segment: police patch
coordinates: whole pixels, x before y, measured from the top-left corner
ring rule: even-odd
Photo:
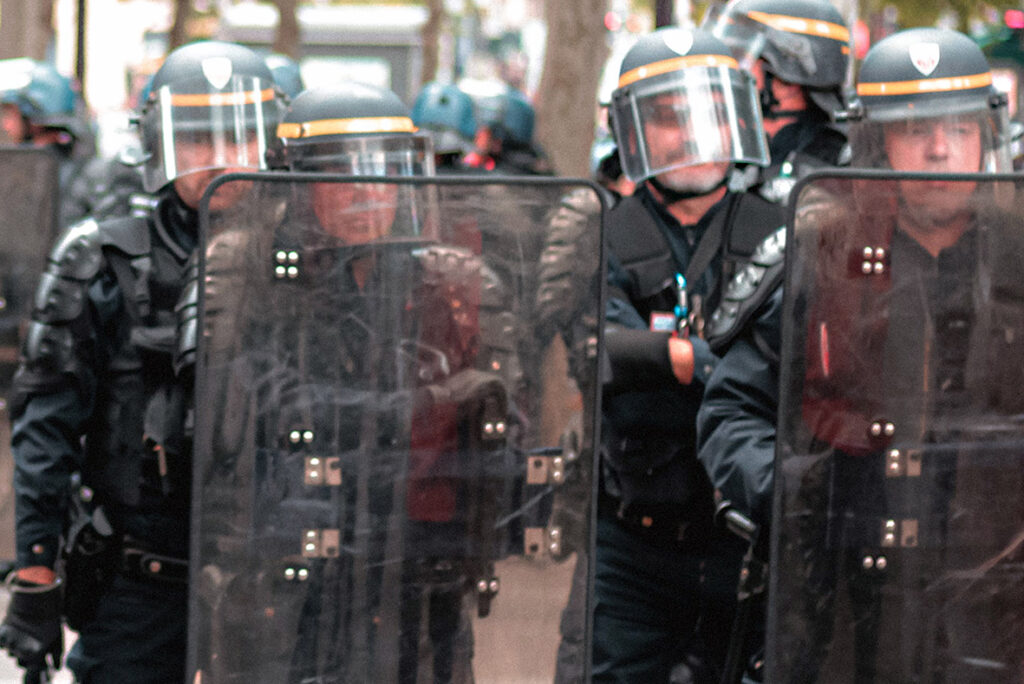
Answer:
[[[666,32],[664,36],[664,42],[667,47],[680,55],[687,55],[693,46],[693,35],[691,31],[679,29],[679,30]]]
[[[217,90],[223,89],[230,79],[232,75],[233,67],[230,58],[224,57],[211,57],[202,60],[202,70],[204,75],[210,84]]]
[[[913,65],[923,76],[929,76],[936,68],[938,64],[940,56],[940,51],[938,43],[919,43],[909,46],[909,54]]]

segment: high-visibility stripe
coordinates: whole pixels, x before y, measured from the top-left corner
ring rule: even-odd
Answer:
[[[847,43],[850,39],[850,31],[845,26],[822,20],[810,19],[777,14],[773,14],[757,11],[752,11],[747,14],[752,19],[780,31],[823,37]]]
[[[333,119],[319,120],[302,123],[280,123],[277,128],[277,136],[281,138],[293,139],[329,135],[371,133],[384,133],[391,132],[412,133],[418,130],[409,117],[363,117],[361,118]]]
[[[172,94],[170,101],[172,106],[181,107],[197,107],[230,106],[253,104],[272,100],[275,96],[274,89],[265,89],[260,91],[253,91],[199,94]]]
[[[617,87],[622,87],[643,79],[686,68],[702,66],[709,67],[724,66],[730,68],[739,69],[738,62],[733,58],[728,56],[715,54],[706,54],[704,55],[694,55],[668,59],[641,66],[627,72],[620,77]]]
[[[857,87],[857,95],[870,96],[901,95],[932,92],[948,92],[981,88],[992,84],[993,80],[990,71],[976,75],[890,82],[860,83]]]

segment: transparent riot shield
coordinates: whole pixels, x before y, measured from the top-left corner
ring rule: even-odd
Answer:
[[[1022,179],[1003,176],[915,176],[851,171],[811,176],[794,191],[788,249],[769,613],[768,682],[1024,682],[1024,408],[1024,212],[1021,203]]]
[[[43,150],[8,147],[0,147],[0,239],[0,364],[0,528],[8,532],[0,536],[0,560],[14,558],[13,534],[9,533],[14,529],[13,462],[10,447],[10,418],[7,410],[13,376],[17,366],[22,336],[32,310],[33,297],[49,251],[56,237],[58,196],[58,161],[55,155]]]
[[[593,475],[580,445],[593,443],[596,393],[596,342],[601,322],[601,211],[596,187],[570,181],[394,180],[298,174],[227,175],[216,182],[201,211],[200,316],[202,336],[196,369],[196,419],[188,681],[263,683],[552,681],[562,623],[587,624],[586,600],[568,600],[573,577],[587,577]],[[598,210],[589,214],[568,274],[556,268],[546,283],[541,263],[549,251],[547,228],[553,211],[569,193],[589,194]],[[219,195],[234,198],[233,209],[211,213],[209,201]],[[555,307],[548,300],[552,285],[567,286]],[[560,525],[562,508],[583,524]]]

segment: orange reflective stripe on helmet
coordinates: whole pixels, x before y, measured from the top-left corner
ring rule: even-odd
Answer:
[[[342,119],[328,119],[299,123],[280,123],[277,129],[277,136],[281,138],[293,139],[332,135],[378,133],[412,133],[418,130],[409,117],[361,117]]]
[[[273,89],[266,89],[259,91],[253,91],[218,93],[194,94],[171,94],[170,105],[177,107],[203,107],[226,106],[252,104],[269,101],[275,99],[275,93]]]
[[[990,72],[972,75],[890,82],[860,83],[857,87],[858,95],[869,96],[902,95],[933,92],[948,92],[981,88],[989,86],[994,82]]]
[[[797,33],[828,38],[847,43],[850,39],[850,31],[845,26],[822,20],[768,13],[757,11],[750,11],[747,16],[756,21],[778,30],[790,33]]]
[[[718,67],[722,66],[735,69],[739,68],[738,62],[734,58],[716,54],[705,54],[678,57],[655,62],[638,67],[623,74],[620,78],[618,84],[620,88],[643,79],[692,67]]]

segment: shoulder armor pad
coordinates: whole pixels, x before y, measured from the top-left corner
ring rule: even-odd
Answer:
[[[783,276],[786,230],[784,225],[763,240],[752,253],[750,261],[735,274],[723,293],[722,301],[716,309],[706,327],[708,343],[717,352],[726,348],[741,331],[751,317],[780,283]]]
[[[148,220],[142,216],[128,216],[109,219],[99,224],[103,245],[115,248],[131,257],[136,257],[148,255],[150,251]]]
[[[31,321],[26,332],[20,373],[22,378],[35,378],[34,382],[45,384],[46,380],[52,380],[64,373],[73,371],[75,365],[74,338],[70,329],[66,326],[53,326],[37,321]]]
[[[671,249],[666,238],[639,198],[634,195],[620,201],[607,215],[605,236],[609,250],[629,274],[636,288],[635,295],[641,298],[649,297],[657,294],[673,283],[676,269]]]
[[[101,247],[102,241],[99,224],[91,218],[76,223],[67,228],[58,239],[50,255],[51,266],[47,270],[55,275],[76,280],[89,280],[99,271],[103,260]]]
[[[176,320],[176,335],[177,343],[174,356],[174,370],[179,376],[185,368],[194,365],[198,342],[198,315],[199,281],[198,251],[192,253],[186,265],[185,284],[175,308]]]

